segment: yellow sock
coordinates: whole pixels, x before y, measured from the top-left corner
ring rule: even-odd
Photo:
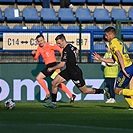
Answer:
[[[124,97],[126,101],[129,105],[132,109],[133,107],[133,99],[130,97],[125,97],[127,96]]]
[[[133,90],[127,89],[122,89],[119,93],[119,95],[129,96],[133,96]]]

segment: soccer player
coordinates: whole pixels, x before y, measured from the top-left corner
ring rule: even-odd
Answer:
[[[56,64],[56,59],[54,51],[56,50],[60,52],[61,56],[62,54],[62,50],[59,46],[55,44],[51,44],[50,42],[46,42],[44,36],[42,35],[38,35],[36,38],[37,41],[39,45],[38,46],[37,50],[33,50],[32,53],[31,53],[35,61],[36,60],[38,59],[41,54],[43,59],[43,60],[46,66],[37,76],[36,78],[39,84],[43,87],[46,92],[46,96],[44,100],[44,101],[49,99],[50,98],[50,94],[49,89],[48,89],[44,80],[44,78],[49,77],[47,76],[52,76],[52,78],[55,78],[56,74],[55,74],[54,70],[50,72],[47,71],[48,68],[51,67],[55,66],[57,63]],[[70,99],[70,103],[73,102],[76,97],[75,95],[71,93],[65,85],[66,84],[61,83],[63,84],[60,84],[59,86],[63,91],[69,95]]]
[[[105,93],[105,90],[101,89],[89,88],[86,87],[85,82],[83,78],[83,74],[82,71],[77,64],[76,59],[78,51],[77,48],[70,44],[67,44],[65,36],[62,33],[55,38],[56,42],[57,45],[61,48],[63,48],[63,54],[60,63],[50,68],[49,66],[48,71],[49,72],[51,72],[57,69],[64,68],[62,67],[66,66],[66,68],[58,74],[52,82],[52,102],[48,104],[44,104],[45,108],[46,107],[56,108],[56,100],[58,88],[58,85],[62,83],[63,82],[67,81],[71,79],[73,82],[83,94],[96,94]]]
[[[129,84],[130,81],[133,76],[133,64],[127,52],[125,45],[117,38],[116,37],[116,31],[114,27],[109,27],[105,29],[105,35],[106,39],[110,42],[109,45],[111,51],[113,56],[113,58],[107,58],[109,59],[102,58],[99,54],[95,53],[93,53],[93,57],[96,61],[97,60],[108,63],[114,63],[116,60],[118,64],[119,64],[121,69],[118,75],[118,79],[117,80],[115,89],[115,93],[119,95],[123,95],[125,98],[125,99],[129,105],[129,110],[133,110],[133,99],[132,101],[131,96],[133,96],[133,90],[126,88]]]

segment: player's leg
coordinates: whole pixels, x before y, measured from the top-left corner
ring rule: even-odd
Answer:
[[[91,88],[87,88],[85,84],[85,82],[83,78],[82,72],[79,68],[79,72],[78,70],[77,72],[74,76],[74,74],[71,75],[71,78],[74,83],[83,94],[102,94],[100,93],[104,94],[105,92],[105,90],[101,89]]]
[[[133,90],[131,90],[127,88],[120,90],[118,94],[120,95],[129,96],[133,96]],[[118,88],[115,89],[118,90],[120,88],[116,89]],[[116,92],[116,91],[115,90],[115,92]]]
[[[130,81],[129,85],[129,89],[133,90],[133,76],[132,79]],[[133,99],[133,96],[130,97]]]
[[[41,72],[37,75],[36,79],[38,82],[42,87],[45,91],[46,92],[46,96],[44,100],[45,100],[49,99],[50,95],[50,92],[48,88],[44,79],[45,78],[47,77]]]
[[[64,83],[61,83],[59,86],[59,88],[65,92],[65,93],[69,95],[70,99],[70,103],[73,103],[76,97],[76,95],[72,94],[69,90]]]
[[[121,79],[120,77],[118,78],[115,90],[115,93],[120,95],[129,96],[133,96],[133,90],[132,90],[128,88],[125,88],[128,86],[131,79],[128,78],[123,75],[123,76]]]
[[[133,99],[129,96],[124,96],[125,99],[129,106],[130,107],[128,108],[133,110]]]
[[[128,89],[124,89],[116,88],[116,90],[120,90],[118,94],[121,95],[123,95],[125,99],[129,106],[129,109],[133,110],[133,99],[130,97],[133,96],[133,90]]]
[[[52,102],[48,103],[49,104],[44,104],[45,107],[47,107],[55,109],[56,107],[56,101],[58,89],[59,84],[60,84],[65,81],[65,79],[59,75],[58,74],[52,82]]]
[[[53,93],[57,93],[58,89],[57,89],[59,85],[60,84],[66,81],[65,79],[58,74],[52,82],[52,91]]]
[[[126,96],[124,97],[126,101],[129,105],[129,110],[133,110],[133,96],[129,97],[131,96]],[[132,79],[130,81],[129,85],[129,89],[133,90],[133,76]]]
[[[76,97],[76,95],[72,94],[69,90],[64,83],[61,83],[59,86],[59,88],[65,92],[65,93],[69,95],[70,99],[70,103],[74,102],[74,100]],[[60,71],[57,69],[51,76],[52,79],[54,79]]]
[[[91,88],[87,88],[85,84],[84,86],[80,87],[78,87],[80,91],[84,94],[94,94],[95,92],[95,90]]]
[[[122,70],[120,71],[118,75],[118,79],[116,85],[115,93],[120,95],[129,96],[133,96],[133,90],[132,90],[128,88],[126,88],[129,84],[133,76],[133,65],[130,66],[126,68],[125,69],[130,76],[130,78],[126,77],[123,73]]]
[[[48,70],[49,67],[52,67],[56,65],[58,63],[55,62],[51,63],[47,65],[46,66],[41,72],[46,76],[43,78],[48,77],[52,76],[52,75],[54,72],[54,70],[50,72]],[[46,89],[47,93],[46,91],[46,96],[44,100],[48,100],[50,97],[51,96],[49,91],[47,87],[46,88],[46,83],[45,85],[43,84]]]
[[[44,101],[49,99],[50,97],[50,92],[47,86],[45,80],[44,82],[44,78],[45,78],[52,75],[54,72],[55,71],[49,72],[48,73],[48,68],[53,66],[56,65],[56,61],[55,63],[52,63],[48,65],[40,72],[36,78],[38,82],[43,88],[46,92],[46,98],[45,96]]]
[[[129,110],[133,110],[133,99],[130,97],[133,96],[133,90],[129,89],[115,88],[117,89],[114,89],[118,91],[117,92],[116,94],[123,95],[125,99],[129,106]],[[117,91],[115,91],[115,92],[116,92]]]
[[[115,93],[119,95],[123,95],[125,98],[125,99],[129,105],[129,107],[133,109],[132,106],[133,108],[133,99],[130,97],[133,96],[133,90],[126,88],[128,86],[133,75],[133,68],[132,67],[128,67],[126,71],[128,71],[129,75],[130,73],[131,78],[129,78],[125,77],[122,71],[121,70],[118,76],[118,79],[116,83]]]
[[[78,87],[80,91],[84,94],[105,94],[105,90],[103,89],[89,88],[85,86],[87,85],[85,85],[81,87]]]

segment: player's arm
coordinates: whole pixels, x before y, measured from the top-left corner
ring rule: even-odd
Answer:
[[[110,63],[114,63],[114,60],[111,58],[105,58],[101,57],[98,53],[94,52],[92,56],[94,57],[92,58],[101,62]]]
[[[105,63],[109,66],[118,66],[118,63],[116,61],[113,63]]]
[[[119,51],[118,49],[116,52],[115,50],[115,53],[117,57],[122,70],[124,70],[125,69],[124,62],[123,58],[120,52]]]
[[[38,49],[37,50],[33,50],[31,53],[35,61],[36,60],[37,60],[40,55],[40,53]]]
[[[126,77],[130,78],[130,75],[125,71],[125,67],[123,58],[119,50],[118,50],[116,51],[115,52],[115,53],[118,59],[121,69],[125,75]]]
[[[50,72],[57,69],[63,68],[65,66],[66,62],[61,61],[60,63],[53,67],[49,68],[48,69],[49,73]]]
[[[33,50],[31,53],[32,56],[34,57],[36,54],[36,50]]]
[[[114,56],[110,57],[111,58],[114,60],[114,63],[105,63],[109,66],[118,66],[118,64],[113,57]]]

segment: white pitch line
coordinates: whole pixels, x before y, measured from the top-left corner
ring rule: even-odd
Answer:
[[[124,132],[129,131],[133,131],[133,129],[131,129],[125,128],[127,129],[123,128],[115,128],[103,127],[89,126],[84,126],[74,125],[60,124],[40,124],[42,123],[38,124],[2,124],[1,122],[0,127],[4,127],[9,126],[11,127],[15,126],[19,127],[17,126],[24,126],[24,125],[29,127],[30,125],[33,126],[50,126],[63,127],[78,128],[87,129],[91,129],[104,130],[108,130],[111,131],[109,130],[120,131],[126,131]]]
[[[85,126],[73,125],[59,124],[38,124],[42,126],[42,125],[53,126],[65,127],[68,127],[75,128],[73,127],[77,128],[81,128],[86,129],[84,128],[93,129],[101,129],[104,130],[102,129],[107,130],[113,130],[117,131],[115,130],[120,131],[133,131],[133,129],[117,128],[111,128],[101,127],[89,126]]]

